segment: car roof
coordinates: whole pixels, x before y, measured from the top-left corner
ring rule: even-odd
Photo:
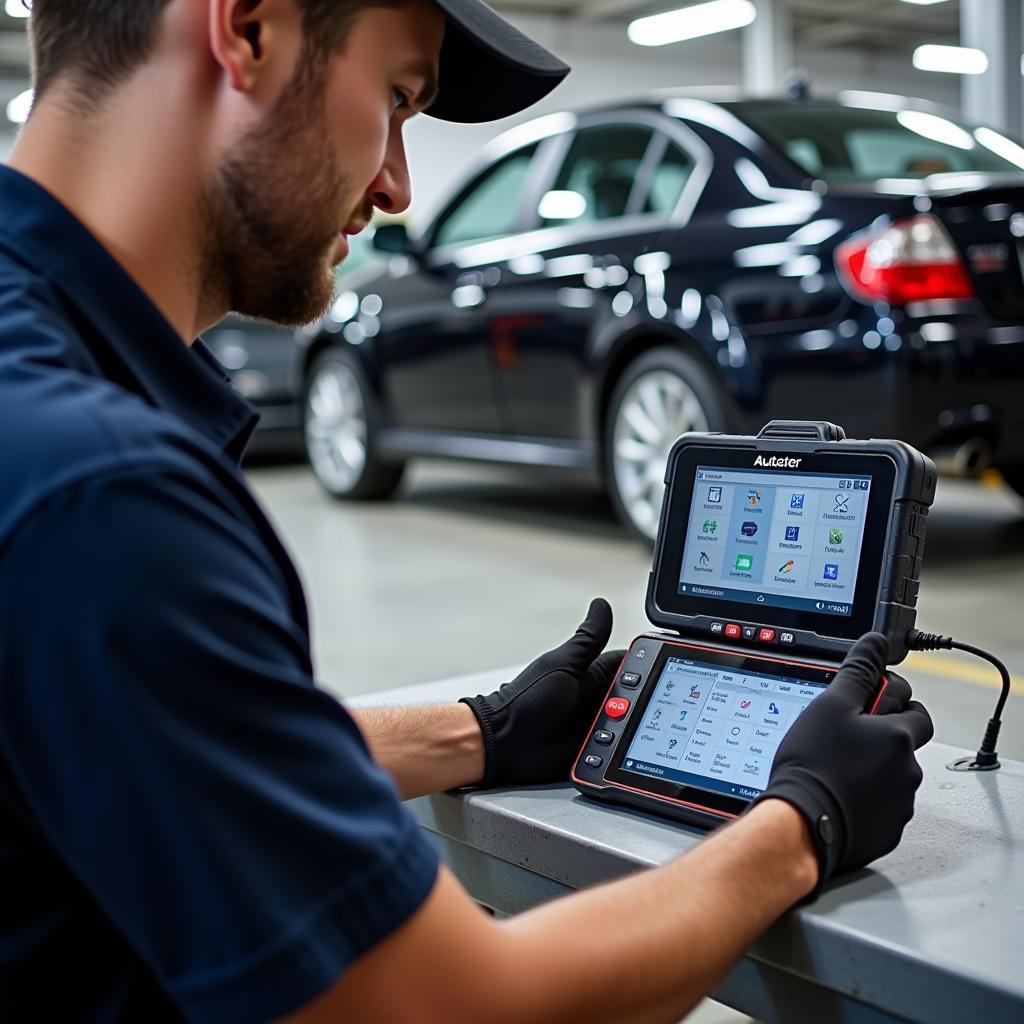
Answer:
[[[952,112],[941,105],[921,98],[864,90],[846,90],[836,93],[811,94],[805,97],[796,97],[782,93],[767,96],[746,94],[740,87],[716,86],[707,87],[694,86],[669,88],[645,92],[622,98],[575,106],[567,110],[579,117],[638,108],[659,108],[671,99],[687,99],[704,101],[725,108],[740,108],[775,107],[781,104],[804,106],[868,107],[876,109],[880,102],[893,109],[916,109]]]

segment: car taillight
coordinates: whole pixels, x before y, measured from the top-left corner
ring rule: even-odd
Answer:
[[[895,306],[926,300],[974,298],[975,293],[964,264],[940,222],[931,215],[923,214],[854,237],[836,248],[836,261],[840,276],[848,290],[857,297],[870,300],[881,300]]]

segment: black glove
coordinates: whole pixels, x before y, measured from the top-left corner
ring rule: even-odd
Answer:
[[[864,713],[877,693],[889,649],[887,638],[878,633],[867,634],[852,648],[828,688],[800,714],[779,747],[766,791],[757,800],[781,798],[803,813],[817,852],[820,870],[819,886],[832,876],[857,869],[894,849],[913,814],[914,796],[923,776],[913,752],[932,739],[933,725],[926,708],[911,699],[910,685],[898,675],[889,674],[889,685],[875,716]]]
[[[602,652],[610,636],[613,614],[605,599],[593,599],[586,618],[573,637],[554,650],[540,656],[514,679],[488,696],[461,698],[474,712],[482,730],[485,755],[485,769],[481,787],[539,784],[566,780],[572,764],[625,652]]]

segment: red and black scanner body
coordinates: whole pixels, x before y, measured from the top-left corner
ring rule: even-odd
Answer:
[[[934,497],[937,471],[929,459],[901,441],[848,441],[840,427],[825,422],[773,421],[756,437],[690,433],[678,439],[667,460],[665,496],[646,598],[647,617],[657,629],[633,640],[572,769],[573,784],[586,796],[651,811],[701,827],[713,827],[740,814],[765,788],[774,754],[793,720],[829,683],[852,644],[867,631],[880,631],[890,639],[890,665],[906,656],[905,636],[915,625],[918,585],[928,512]],[[875,712],[889,678],[885,677],[865,712]]]

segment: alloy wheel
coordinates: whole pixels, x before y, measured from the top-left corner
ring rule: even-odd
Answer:
[[[664,478],[668,454],[675,440],[687,431],[708,431],[708,417],[694,390],[677,374],[658,368],[637,378],[624,394],[616,412],[612,438],[614,483],[622,505],[634,526],[645,536],[653,540],[657,533],[664,493]]]
[[[366,406],[359,383],[352,369],[340,362],[330,361],[321,366],[310,383],[306,403],[305,428],[308,454],[315,473],[329,491],[336,494],[345,494],[357,486],[365,470],[367,459],[367,419]]]

